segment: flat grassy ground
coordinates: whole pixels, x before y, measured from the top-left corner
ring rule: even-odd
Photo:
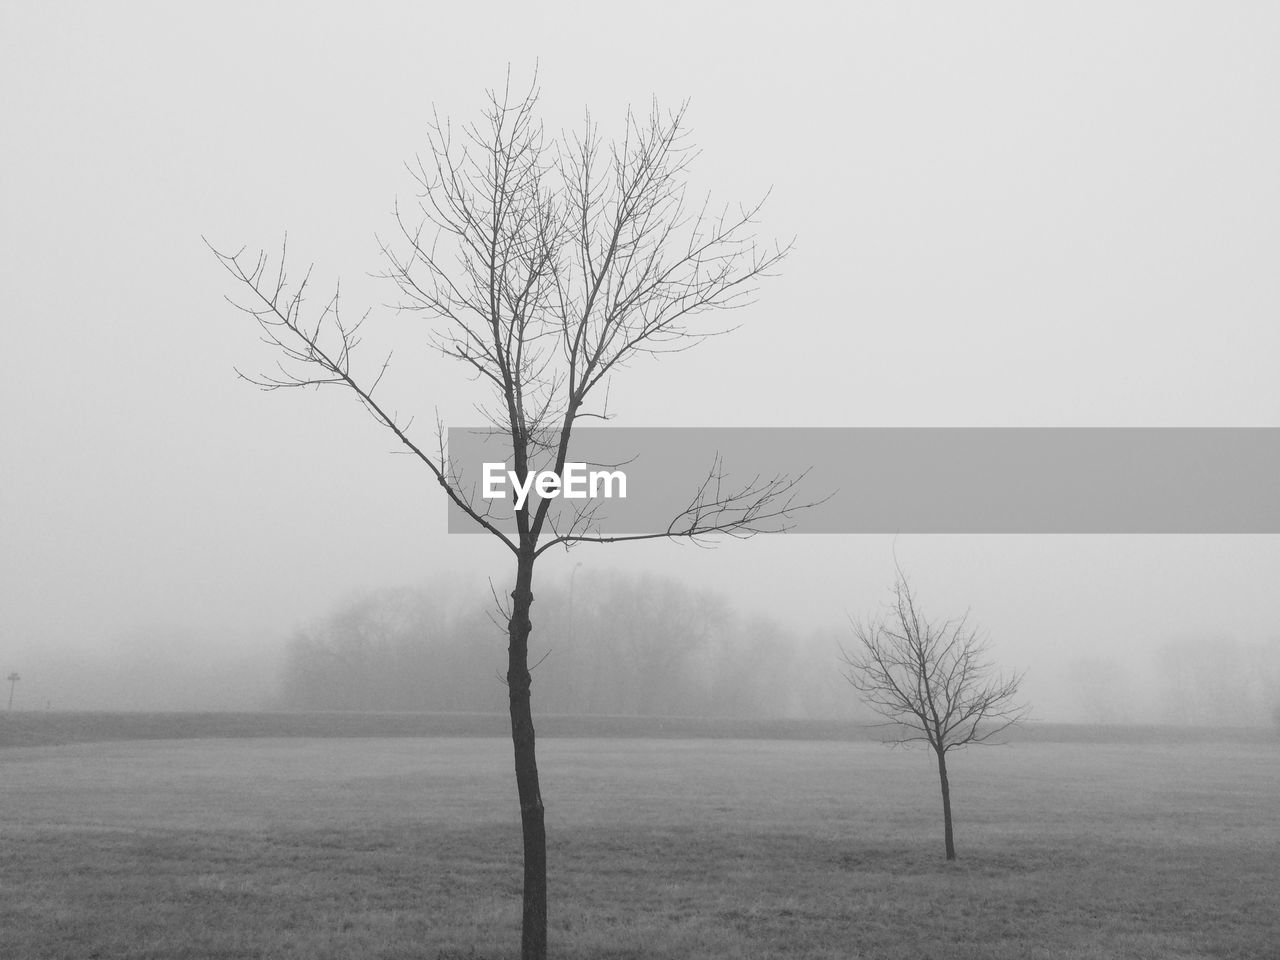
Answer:
[[[155,713],[0,711],[0,748],[130,740],[234,738],[435,737],[509,737],[509,718],[505,713],[349,712],[257,712]],[[880,740],[890,735],[883,728],[836,720],[801,720],[615,716],[572,716],[536,714],[538,737],[763,739],[782,740]],[[1196,727],[1060,724],[1033,721],[1012,729],[1008,737],[1020,742],[1185,744],[1215,742],[1270,744],[1280,741],[1275,730],[1253,727]]]
[[[550,842],[552,948],[558,958],[982,958],[1280,958],[1280,742],[1086,744],[1026,741],[956,754],[952,771],[960,861],[943,863],[935,773],[926,755],[865,742],[599,738],[540,740]],[[501,738],[294,738],[82,743],[0,749],[0,958],[300,958],[508,958],[518,953],[520,845],[509,744]]]

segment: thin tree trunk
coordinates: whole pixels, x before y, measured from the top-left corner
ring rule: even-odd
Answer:
[[[937,755],[944,817],[944,825],[946,860],[951,861],[956,860],[953,831],[949,784],[945,760],[945,751],[936,751]]]
[[[509,625],[509,664],[507,677],[513,748],[523,834],[524,874],[522,924],[522,960],[544,960],[547,956],[547,915],[546,848],[543,801],[540,794],[530,696],[531,678],[528,665],[528,639],[532,628],[529,613],[534,598],[531,589],[534,558],[532,551],[522,551],[518,556],[516,586],[512,593],[513,605]]]

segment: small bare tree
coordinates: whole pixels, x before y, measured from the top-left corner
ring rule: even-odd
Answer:
[[[419,194],[415,211],[396,207],[397,239],[382,244],[386,278],[399,293],[401,309],[418,312],[431,323],[438,350],[457,360],[488,394],[479,409],[506,442],[521,484],[542,466],[562,476],[576,425],[587,417],[605,418],[610,377],[647,356],[684,349],[721,330],[692,323],[699,316],[748,304],[758,281],[777,268],[788,247],[756,244],[753,231],[760,205],[714,207],[686,192],[687,172],[695,153],[688,141],[684,109],[626,116],[621,138],[606,143],[588,115],[578,133],[548,136],[538,118],[536,88],[516,94],[508,87],[491,93],[482,121],[456,130],[438,118],[429,127],[425,154],[409,166]],[[237,304],[255,320],[280,361],[278,371],[250,380],[265,389],[332,385],[349,393],[425,468],[451,501],[509,550],[514,563],[514,587],[502,614],[507,629],[509,710],[524,846],[522,958],[541,960],[547,951],[546,843],[531,707],[528,653],[535,561],[548,550],[580,544],[654,538],[700,540],[722,534],[743,537],[787,527],[799,476],[757,477],[739,486],[728,480],[718,457],[685,508],[663,528],[631,535],[603,535],[590,509],[562,522],[549,513],[552,500],[529,501],[514,513],[514,531],[501,524],[447,461],[441,425],[432,443],[421,441],[378,389],[391,359],[358,363],[361,321],[347,321],[336,292],[308,310],[309,272],[296,284],[265,256],[214,251],[244,294]]]
[[[15,670],[6,678],[10,686],[8,701],[8,710],[12,711],[13,706],[14,692],[17,684],[21,679],[20,675]]]
[[[967,616],[936,623],[921,614],[908,580],[899,569],[889,609],[878,617],[852,624],[857,644],[853,652],[841,649],[847,680],[857,689],[865,703],[886,719],[894,731],[889,741],[895,744],[926,743],[936,754],[943,806],[946,860],[956,860],[947,759],[948,751],[969,745],[985,743],[1027,715],[1027,708],[1016,701],[1022,675],[1000,676],[989,661],[986,640],[968,624]]]

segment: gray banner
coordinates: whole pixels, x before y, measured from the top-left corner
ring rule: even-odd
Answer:
[[[1280,533],[1280,428],[593,428],[576,432],[568,460],[625,473],[626,498],[555,499],[556,530],[608,535],[660,533],[692,506],[722,503],[741,491],[777,494],[756,520],[760,528],[802,533]],[[510,479],[504,482],[507,500],[483,498],[484,463],[510,462],[510,442],[492,431],[458,428],[448,430],[449,461],[471,503],[504,530],[513,530]],[[448,530],[452,533],[483,532],[471,517],[450,502]],[[822,500],[813,507],[779,515],[788,497],[793,507]]]

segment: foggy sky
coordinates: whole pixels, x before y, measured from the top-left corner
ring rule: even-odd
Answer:
[[[277,248],[286,229],[296,270],[312,260],[325,286],[341,276],[347,303],[384,303],[375,235],[391,233],[393,200],[413,195],[403,164],[422,148],[432,106],[462,122],[475,117],[485,88],[539,69],[545,117],[553,128],[578,123],[586,105],[609,134],[628,105],[691,103],[696,185],[722,199],[752,199],[770,189],[764,235],[798,239],[796,250],[733,335],[624,372],[609,398],[618,425],[1103,426],[1280,426],[1280,180],[1280,10],[1260,4],[1015,4],[705,5],[650,3],[614,12],[596,5],[365,4],[344,12],[301,5],[5,5],[0,8],[0,284],[6,358],[0,393],[0,673],[23,672],[26,705],[120,705],[109,690],[59,685],[57,662],[120,661],[140,631],[171,638],[173,668],[212,678],[228,662],[268,669],[286,633],[363,590],[460,570],[480,592],[507,575],[505,551],[479,537],[447,537],[441,492],[348,397],[335,392],[262,394],[234,376],[270,364],[252,323],[222,302],[230,283],[203,244]],[[1081,655],[1147,662],[1162,642],[1207,634],[1265,643],[1280,635],[1280,545],[1274,537],[898,537],[895,550],[933,609],[974,611],[1004,662],[1029,671],[1028,691],[1045,718],[1070,714],[1056,681]],[[804,625],[837,624],[876,605],[892,578],[894,537],[774,537],[707,551],[657,543],[550,555],[539,575],[563,582],[573,565],[662,570]],[[421,423],[472,424],[479,387],[429,350],[423,319],[383,313],[371,339],[400,345],[387,389]],[[220,679],[201,702],[241,706]]]

